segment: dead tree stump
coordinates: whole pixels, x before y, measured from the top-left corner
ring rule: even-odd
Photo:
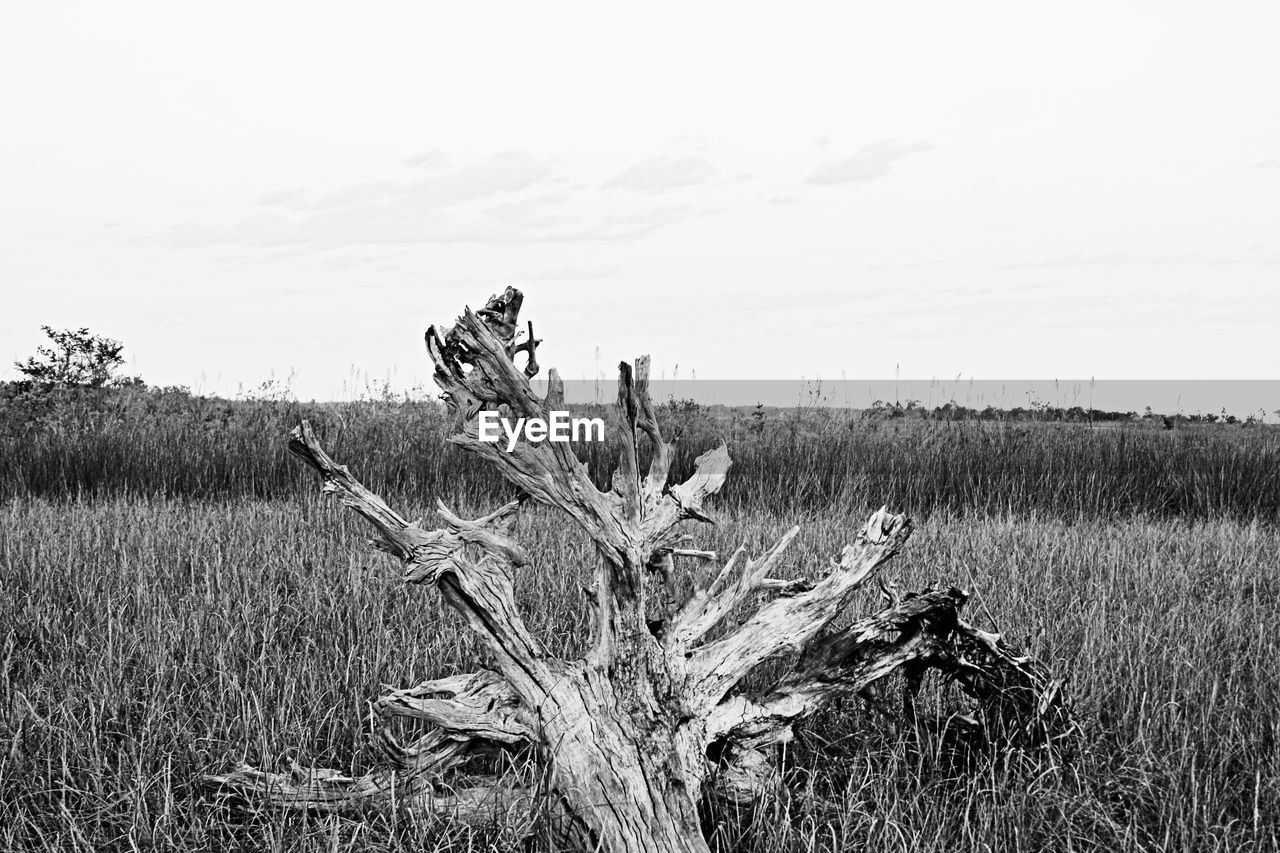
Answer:
[[[326,454],[307,422],[294,430],[289,448],[319,473],[324,487],[377,528],[374,546],[402,560],[406,583],[433,583],[489,647],[496,669],[430,681],[379,698],[373,709],[386,722],[405,717],[431,724],[427,734],[404,746],[385,727],[380,740],[388,765],[359,778],[295,766],[285,775],[242,766],[207,780],[217,790],[251,802],[308,810],[360,809],[397,798],[458,819],[490,814],[496,803],[519,801],[527,794],[509,780],[491,777],[449,787],[451,771],[480,750],[533,748],[565,842],[591,851],[707,851],[697,811],[704,796],[750,803],[778,784],[775,748],[791,738],[794,726],[840,696],[862,696],[900,667],[913,676],[933,667],[945,673],[975,700],[974,726],[999,727],[1001,735],[1044,744],[1073,728],[1062,690],[1042,666],[960,618],[967,594],[954,587],[901,596],[888,592],[884,610],[841,629],[832,628],[857,591],[901,548],[912,530],[908,517],[880,509],[830,564],[805,581],[774,580],[769,573],[798,527],[756,559],[737,552],[720,567],[709,553],[682,549],[681,521],[712,521],[704,502],[722,486],[731,463],[724,445],[699,456],[693,476],[680,485],[667,483],[673,452],[662,437],[648,391],[649,359],[620,364],[618,406],[625,435],[610,491],[597,489],[568,443],[520,441],[512,450],[478,438],[478,413],[493,410],[511,418],[543,418],[564,407],[562,382],[552,369],[545,398],[535,395],[528,380],[538,373],[535,338],[516,343],[522,294],[510,287],[476,313],[467,308],[452,328],[427,330],[427,346],[455,424],[451,441],[487,460],[526,496],[561,510],[591,538],[601,559],[588,597],[594,625],[590,649],[583,660],[555,660],[527,629],[516,607],[510,574],[528,563],[526,551],[509,536],[520,502],[512,502],[481,518],[466,521],[439,504],[440,528],[429,531],[400,515]],[[691,596],[653,613],[674,558],[701,560]],[[748,691],[743,683],[762,663],[792,654],[796,664],[764,689]],[[736,628],[711,639],[716,626],[763,591],[773,594]],[[640,471],[641,440],[649,443],[651,464]]]

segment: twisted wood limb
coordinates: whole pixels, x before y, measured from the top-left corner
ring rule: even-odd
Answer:
[[[509,685],[496,673],[486,671],[426,682],[411,690],[391,692],[373,704],[373,712],[382,720],[377,747],[389,765],[355,777],[326,768],[305,768],[290,760],[288,773],[271,773],[240,762],[229,773],[205,776],[205,783],[218,797],[300,811],[343,812],[388,807],[396,803],[466,820],[483,820],[502,804],[528,798],[511,779],[476,777],[455,789],[444,787],[447,774],[478,752],[527,744],[534,736],[527,717],[516,706]],[[391,734],[390,724],[395,718],[412,718],[433,724],[435,728],[404,747]]]
[[[803,651],[846,607],[855,591],[886,561],[896,554],[911,532],[911,524],[905,515],[893,515],[883,508],[870,519],[853,544],[844,548],[840,559],[825,578],[815,583],[812,589],[766,603],[733,634],[694,650],[689,668],[695,682],[695,707],[713,708],[750,672],[763,661],[791,651]],[[727,590],[720,596],[733,598],[737,590]]]

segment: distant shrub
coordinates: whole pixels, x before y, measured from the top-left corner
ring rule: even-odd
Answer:
[[[37,386],[86,387],[102,387],[109,384],[141,384],[141,380],[136,378],[122,380],[116,377],[116,371],[124,364],[123,345],[120,341],[90,333],[88,328],[56,330],[46,325],[41,327],[51,344],[38,347],[35,355],[13,365],[26,378],[26,382]]]

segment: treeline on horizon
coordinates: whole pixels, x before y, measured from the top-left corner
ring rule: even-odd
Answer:
[[[868,409],[862,411],[864,417],[896,419],[901,418],[915,418],[927,420],[945,420],[1026,421],[1080,423],[1119,423],[1140,421],[1158,423],[1166,429],[1172,429],[1181,424],[1215,424],[1259,426],[1263,423],[1260,414],[1251,414],[1242,419],[1224,410],[1220,413],[1165,414],[1153,412],[1148,405],[1142,415],[1134,411],[1113,411],[1075,406],[1065,407],[1039,403],[1005,409],[989,405],[981,409],[966,406],[953,401],[930,408],[915,400],[906,403],[877,401]]]
[[[735,464],[719,504],[731,508],[807,512],[888,504],[920,517],[936,513],[1094,518],[1112,516],[1280,519],[1280,429],[1252,420],[1242,422],[1050,408],[978,411],[951,403],[934,409],[888,404],[858,411],[813,406],[784,409],[707,407],[673,399],[658,406],[664,434],[676,440],[675,476],[687,476],[697,455],[725,440]],[[184,388],[155,389],[142,386],[64,388],[0,382],[0,498],[91,499],[118,496],[161,496],[193,499],[296,498],[316,491],[315,477],[287,452],[287,435],[303,418],[313,423],[330,453],[375,489],[416,507],[429,507],[437,497],[459,504],[485,506],[513,492],[488,466],[448,442],[449,420],[439,400],[379,395],[353,402],[303,403],[287,395],[231,400],[193,395]],[[606,485],[617,455],[612,440],[574,446],[598,484]],[[587,405],[578,414],[612,416],[612,407]],[[619,434],[611,424],[605,438]]]

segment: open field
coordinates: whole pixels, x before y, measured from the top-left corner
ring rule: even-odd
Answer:
[[[1165,431],[1155,422],[1091,424],[1024,421],[878,420],[857,412],[817,408],[777,411],[760,421],[741,410],[707,409],[671,400],[658,411],[664,435],[676,437],[674,474],[687,476],[698,453],[727,440],[736,467],[717,503],[743,510],[805,509],[820,514],[887,502],[916,516],[939,512],[1077,517],[1106,513],[1158,517],[1280,519],[1280,428],[1272,426],[1191,425]],[[287,450],[285,437],[304,417],[316,426],[331,453],[357,470],[368,486],[428,507],[437,497],[492,500],[511,491],[495,471],[447,445],[448,423],[437,401],[378,399],[349,403],[302,403],[278,400],[226,401],[167,391],[67,391],[22,395],[0,385],[0,497],[167,496],[195,499],[252,497],[294,499],[314,488]],[[597,484],[606,485],[617,455],[608,444],[588,443],[577,448]]]
[[[698,533],[704,547],[762,549],[794,522],[805,528],[784,559],[787,572],[813,573],[884,499],[921,517],[918,530],[887,572],[907,590],[942,581],[972,588],[971,620],[1000,628],[1066,675],[1086,732],[1081,751],[1067,763],[1014,755],[959,770],[934,759],[929,751],[853,704],[821,718],[787,752],[795,797],[748,814],[708,814],[722,850],[958,850],[1277,849],[1280,832],[1280,648],[1273,629],[1280,612],[1280,540],[1275,431],[1066,431],[1044,426],[827,425],[809,419],[795,432],[775,424],[759,435],[743,434],[720,527]],[[316,496],[313,479],[281,454],[256,481],[243,459],[274,459],[283,445],[253,442],[299,411],[262,406],[256,428],[237,431],[169,415],[148,433],[125,419],[101,419],[97,428],[6,438],[0,530],[0,849],[523,849],[509,826],[471,833],[397,814],[360,823],[338,818],[239,820],[200,796],[198,779],[242,759],[277,767],[289,759],[356,770],[377,760],[366,747],[366,702],[391,686],[474,668],[482,653],[433,590],[403,587],[393,561],[365,547],[362,522]],[[465,479],[472,466],[389,413],[335,434],[334,454],[407,513],[425,510],[432,490],[443,491],[464,514],[492,506],[505,492],[483,477]],[[579,587],[594,556],[557,515],[535,508],[522,516],[520,535],[535,559],[515,580],[528,625],[557,653],[576,654],[585,618]],[[687,454],[717,426],[689,422]],[[857,615],[877,607],[868,590]],[[166,475],[169,488],[142,486]]]

